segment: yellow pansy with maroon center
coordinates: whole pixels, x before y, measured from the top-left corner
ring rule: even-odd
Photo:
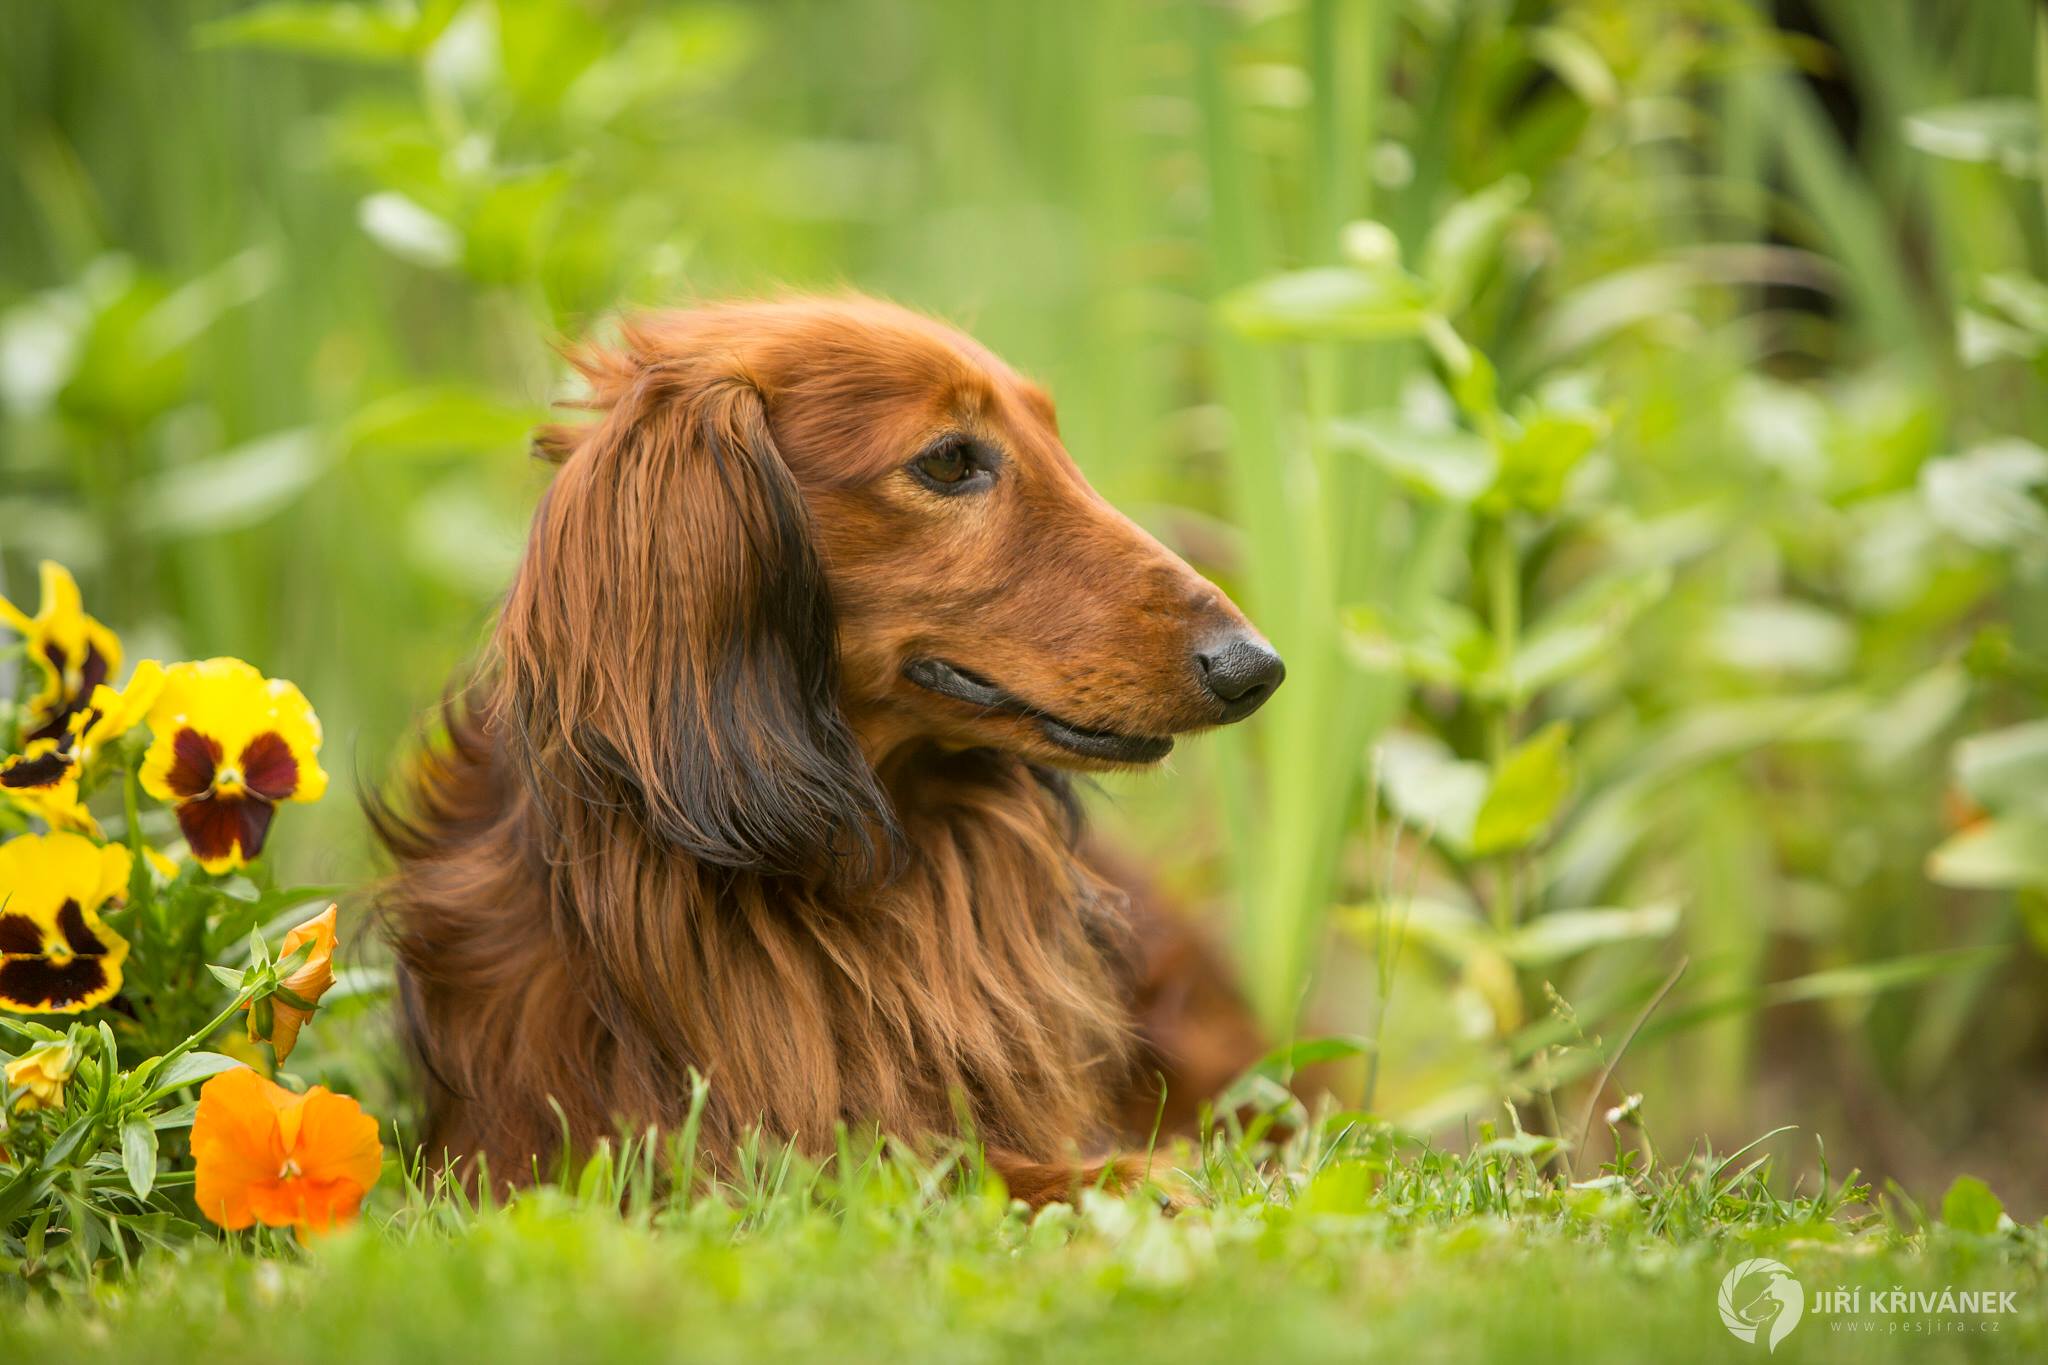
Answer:
[[[73,1013],[103,1002],[118,992],[129,944],[100,921],[99,908],[127,887],[131,865],[130,851],[118,845],[101,846],[80,835],[64,832],[45,835],[22,835],[0,845],[0,1009],[24,1013]]]
[[[57,740],[43,739],[30,742],[25,752],[0,761],[0,796],[16,807],[44,821],[53,831],[68,830],[99,837],[99,826],[79,799],[79,763]]]
[[[151,796],[173,804],[192,856],[210,874],[240,866],[260,854],[277,803],[313,801],[325,792],[327,776],[316,760],[322,737],[319,722],[303,693],[288,681],[268,678],[239,658],[219,658],[170,666],[148,719],[153,739],[139,772],[142,785]]]
[[[79,799],[79,780],[102,746],[122,736],[139,724],[158,698],[166,672],[156,660],[141,661],[128,685],[119,691],[105,685],[95,687],[86,705],[70,714],[63,737],[30,740],[23,753],[0,760],[0,796],[46,822],[52,830],[69,830],[101,838],[100,827]]]
[[[112,632],[84,611],[77,584],[68,571],[52,560],[41,563],[41,603],[33,618],[0,597],[0,622],[26,638],[27,654],[43,674],[43,687],[29,700],[29,741],[63,738],[71,716],[86,705],[97,687],[115,675],[121,660],[120,644]]]
[[[154,707],[166,682],[167,672],[159,661],[151,659],[139,662],[128,684],[119,690],[103,685],[94,688],[85,704],[70,716],[68,727],[70,751],[81,767],[90,765],[102,746],[121,737],[141,723]]]

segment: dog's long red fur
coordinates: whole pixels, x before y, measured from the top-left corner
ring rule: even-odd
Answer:
[[[751,1126],[825,1152],[840,1121],[910,1137],[958,1132],[963,1115],[1014,1192],[1035,1202],[1063,1196],[1152,1107],[1162,1069],[1179,1114],[1257,1049],[1257,1038],[1216,965],[1172,914],[1132,900],[1090,867],[1063,768],[1104,766],[1052,740],[1043,714],[1115,736],[1166,736],[1219,719],[1187,677],[1190,640],[1244,623],[1224,596],[1093,494],[1060,444],[1048,398],[967,337],[915,314],[863,299],[794,299],[655,315],[630,322],[619,345],[576,352],[595,421],[543,431],[539,446],[559,463],[485,661],[375,821],[397,864],[384,899],[430,1098],[429,1150],[485,1157],[498,1178],[521,1179],[569,1137],[585,1145],[621,1123],[675,1125],[685,1116],[693,1069],[709,1079],[706,1150],[728,1153]],[[958,440],[991,470],[986,494],[954,497],[908,468],[923,452]],[[906,679],[907,663],[940,657],[1020,700],[1013,708],[979,708]]]

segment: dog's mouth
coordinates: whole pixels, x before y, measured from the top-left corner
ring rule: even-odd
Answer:
[[[994,683],[967,670],[935,658],[917,658],[904,665],[903,676],[923,689],[979,707],[983,711],[1019,717],[1033,722],[1048,741],[1077,755],[1109,762],[1144,764],[1158,761],[1173,749],[1172,737],[1135,736],[1075,725],[1013,696]]]

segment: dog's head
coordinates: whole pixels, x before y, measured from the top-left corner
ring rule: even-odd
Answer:
[[[540,446],[562,462],[499,633],[523,733],[548,775],[583,798],[629,802],[656,834],[710,863],[775,872],[814,870],[823,854],[871,840],[889,821],[872,765],[914,743],[996,747],[1043,764],[1096,769],[1157,762],[1180,734],[1244,718],[1282,681],[1282,661],[1219,590],[1095,494],[1061,443],[1048,396],[969,338],[921,316],[870,300],[832,299],[733,305],[642,318],[626,328],[622,347],[578,354],[600,422],[543,431]]]

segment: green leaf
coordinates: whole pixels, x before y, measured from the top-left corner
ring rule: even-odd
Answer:
[[[1377,953],[1384,942],[1395,951],[1411,941],[1434,952],[1446,962],[1461,966],[1482,952],[1491,952],[1497,940],[1490,926],[1468,907],[1419,896],[1396,904],[1374,903],[1333,911],[1336,926],[1362,948]]]
[[[1857,642],[1853,627],[1834,612],[1812,603],[1789,598],[1738,603],[1722,610],[1714,624],[1710,641],[1715,654],[1728,665],[1745,671],[1826,677],[1841,674],[1852,662]]]
[[[1449,503],[1470,504],[1494,484],[1499,462],[1489,441],[1461,429],[1428,430],[1417,427],[1391,412],[1330,421],[1327,435],[1332,448],[1361,452],[1410,489]]]
[[[2006,946],[1998,946],[1945,950],[1836,967],[1750,989],[1736,991],[1674,1011],[1662,1012],[1643,1029],[1638,1040],[1644,1043],[1687,1031],[1714,1019],[1788,1005],[1831,999],[1860,998],[1910,986],[1945,974],[1989,967],[2007,954]]]
[[[1994,97],[1961,102],[1907,116],[1902,129],[1906,143],[1923,152],[1946,159],[1998,165],[2012,175],[2029,176],[2038,173],[2035,158],[2039,140],[2038,115],[2032,100],[2016,97]]]
[[[1984,822],[1955,834],[1928,855],[1926,870],[1928,877],[1939,884],[1970,889],[2000,889],[2027,886],[2048,886],[2048,817],[2016,814]]]
[[[1978,282],[1983,300],[2036,337],[2048,337],[2048,284],[2031,276],[2007,272],[1987,274]]]
[[[342,444],[350,450],[398,455],[436,454],[450,452],[516,450],[525,446],[543,413],[533,408],[501,402],[484,393],[454,385],[433,385],[409,389],[375,401],[358,412],[342,430]]]
[[[1928,512],[1939,525],[1966,543],[1987,549],[2038,545],[2048,540],[2048,514],[2032,491],[2048,483],[2048,452],[2031,442],[2015,437],[1983,443],[1957,456],[1930,461],[1920,470],[1919,490]]]
[[[137,1115],[129,1118],[122,1127],[122,1165],[130,1186],[138,1198],[147,1198],[155,1183],[158,1149],[155,1129],[147,1118]]]
[[[455,265],[463,258],[464,236],[457,227],[406,195],[385,190],[368,196],[359,203],[357,217],[363,231],[399,260],[427,269],[441,269]]]
[[[1370,1040],[1351,1036],[1328,1036],[1300,1040],[1273,1050],[1260,1059],[1253,1069],[1259,1073],[1277,1078],[1292,1075],[1303,1067],[1367,1054],[1374,1049]]]
[[[157,1097],[203,1079],[245,1065],[234,1058],[208,1051],[195,1051],[181,1055],[163,1069],[152,1088],[151,1098]]]
[[[1491,779],[1473,825],[1471,852],[1483,856],[1526,846],[1547,828],[1570,789],[1569,725],[1556,721],[1509,752]]]
[[[1603,414],[1593,411],[1539,411],[1523,418],[1518,429],[1502,443],[1499,478],[1489,502],[1546,513],[1560,502],[1570,475],[1604,436],[1608,425]]]
[[[1380,786],[1391,808],[1412,828],[1428,833],[1448,847],[1461,852],[1469,849],[1477,813],[1487,794],[1488,779],[1485,765],[1457,759],[1443,744],[1428,737],[1405,731],[1388,734],[1378,746],[1376,765]]]
[[[1678,906],[1667,903],[1632,909],[1593,908],[1552,911],[1533,919],[1506,936],[1501,946],[1506,955],[1522,966],[1537,966],[1561,961],[1593,947],[1623,942],[1659,940],[1668,937],[1679,924]]]
[[[1964,739],[1956,747],[1954,761],[1957,780],[1976,802],[1988,809],[2000,812],[2028,808],[2048,814],[2048,719],[2005,728]]]
[[[1969,1175],[1960,1175],[1952,1182],[1944,1196],[1942,1204],[1942,1222],[1955,1230],[1982,1236],[1996,1235],[2007,1217],[2001,1201],[1983,1180]]]
[[[1430,291],[1423,281],[1390,264],[1376,269],[1334,266],[1281,274],[1247,285],[1226,297],[1221,304],[1224,319],[1243,335],[1260,340],[1305,342],[1378,339],[1415,335],[1430,314]]]
[[[1511,175],[1453,205],[1434,225],[1424,246],[1420,272],[1435,293],[1437,305],[1445,314],[1455,314],[1468,304],[1498,251],[1510,219],[1529,194],[1529,182],[1521,175]]]
[[[1578,98],[1589,106],[1605,109],[1614,105],[1620,100],[1620,85],[1612,70],[1595,46],[1577,32],[1561,25],[1551,25],[1532,31],[1528,40],[1530,55],[1553,71]]]
[[[156,1114],[148,1120],[152,1127],[159,1131],[190,1126],[196,1119],[197,1102],[190,1102]]]
[[[1408,623],[1395,622],[1370,604],[1349,608],[1343,615],[1348,650],[1361,666],[1374,671],[1395,673],[1410,680],[1472,690],[1479,684],[1491,654],[1489,638],[1477,617],[1459,604],[1442,599],[1427,599]]]
[[[415,42],[412,24],[400,21],[388,9],[349,4],[287,2],[260,6],[200,26],[195,34],[198,47],[231,47],[271,49],[342,60],[381,63],[399,62],[411,55]]]
[[[1480,1144],[1473,1149],[1473,1155],[1489,1155],[1519,1156],[1537,1160],[1543,1159],[1558,1151],[1563,1144],[1555,1136],[1524,1133],[1495,1139]]]
[[[309,429],[294,429],[269,435],[214,457],[173,468],[141,484],[131,495],[136,527],[164,537],[219,534],[261,524],[293,503],[322,475],[326,465],[325,447]]]
[[[239,993],[245,985],[245,971],[210,963],[206,964],[208,972],[218,981],[232,991]]]
[[[50,1145],[41,1158],[41,1166],[44,1171],[51,1171],[63,1165],[72,1155],[96,1125],[95,1117],[88,1115],[73,1121]]]
[[[1659,566],[1607,575],[1580,588],[1546,614],[1527,634],[1508,666],[1507,693],[1515,698],[1524,698],[1584,669],[1616,640],[1639,614],[1668,594],[1672,579],[1669,568]]]

